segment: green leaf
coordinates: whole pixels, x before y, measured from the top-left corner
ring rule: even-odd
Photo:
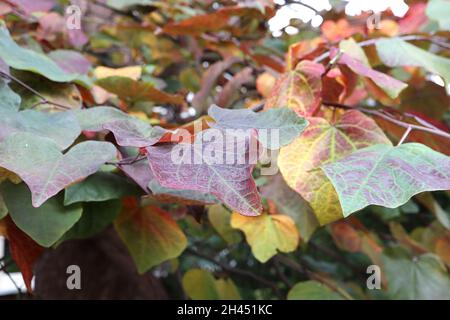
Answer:
[[[337,293],[331,290],[327,287],[321,283],[313,280],[308,281],[300,282],[294,285],[288,293],[287,299],[290,300],[342,300],[342,297]]]
[[[333,185],[338,194],[344,217],[369,205],[378,205],[390,208],[395,208],[407,202],[412,196],[425,191],[450,190],[450,158],[429,148],[424,145],[416,143],[407,143],[394,147],[383,143],[362,149],[341,160],[327,164],[321,167]]]
[[[78,202],[96,202],[122,198],[126,196],[137,195],[141,193],[139,188],[134,184],[127,181],[127,179],[111,172],[98,172],[81,181],[67,188],[65,192],[64,204],[67,205]]]
[[[169,214],[156,206],[137,207],[137,203],[131,203],[127,202],[124,207],[120,216],[116,219],[115,224],[117,232],[128,248],[140,274],[144,273],[153,267],[165,261],[178,257],[186,247],[187,243],[187,239],[177,224]]]
[[[258,261],[264,263],[279,252],[291,252],[295,250],[299,243],[299,234],[294,222],[290,217],[278,214],[272,215],[264,213],[259,216],[245,216],[233,211],[231,219],[231,227],[242,230],[246,236],[246,241],[251,247],[253,254]]]
[[[8,210],[3,199],[3,197],[0,192],[0,220],[5,217],[8,213]]]
[[[31,203],[31,195],[29,190],[25,184],[21,184],[15,185],[9,182],[5,182],[0,185],[0,190],[12,219],[17,226],[39,244],[45,247],[50,247],[63,236],[63,234],[67,231],[80,219],[82,211],[81,205],[63,206],[62,194],[50,199],[44,204],[38,208],[33,207]]]
[[[51,197],[66,187],[96,172],[104,163],[113,159],[116,157],[116,149],[112,143],[96,141],[87,141],[77,144],[66,153],[62,154],[59,150],[58,146],[48,139],[37,137],[28,133],[15,133],[0,143],[0,166],[17,174],[28,186],[32,192],[33,206],[38,207]]]
[[[298,116],[293,109],[283,108],[270,109],[264,112],[257,113],[248,109],[233,110],[221,108],[213,105],[208,109],[208,115],[217,122],[212,124],[213,127],[218,127],[222,129],[242,129],[246,130],[253,129],[257,130],[258,134],[258,140],[262,143],[264,147],[273,150],[277,149],[290,143],[299,136],[302,131],[307,127],[308,122],[305,118]]]
[[[3,21],[0,21],[0,58],[4,60],[6,64],[15,69],[19,70],[30,71],[41,75],[55,82],[70,82],[74,81],[85,86],[89,86],[90,82],[88,78],[75,73],[67,73],[63,70],[51,59],[43,54],[27,49],[21,47],[11,38],[10,34]]]
[[[450,5],[448,0],[429,0],[428,4],[425,12],[430,20],[437,20],[439,25],[442,30],[450,30]]]
[[[179,105],[183,103],[183,97],[167,93],[157,89],[150,83],[139,81],[127,77],[117,76],[112,76],[97,80],[96,84],[106,90],[117,95],[120,98],[132,102],[147,101],[164,104],[165,103]]]
[[[60,241],[65,241],[71,239],[79,239],[88,238],[106,229],[114,220],[119,215],[121,208],[121,200],[108,200],[110,201],[98,202],[89,202],[83,204],[83,212],[81,217],[70,230],[66,232]]]
[[[0,112],[5,112],[12,113],[18,111],[19,109],[20,104],[21,100],[20,96],[13,91],[9,87],[4,80],[0,79]]]
[[[205,270],[199,269],[192,269],[184,274],[182,281],[184,290],[189,297],[194,300],[236,300],[241,299],[240,295],[234,283],[231,279],[215,279],[211,273]]]
[[[442,261],[436,256],[432,254],[425,254],[413,257],[409,255],[405,249],[400,248],[391,248],[384,251],[382,256],[385,274],[387,279],[388,291],[389,296],[393,299],[424,300],[424,299],[437,300],[450,300],[450,278]]]
[[[229,245],[238,243],[243,239],[240,233],[231,227],[230,218],[231,220],[231,215],[228,210],[223,207],[223,205],[218,204],[209,207],[208,212],[208,218],[210,222],[219,235],[226,241]]]
[[[119,10],[124,10],[132,6],[139,5],[145,6],[146,5],[150,5],[154,3],[156,1],[152,0],[107,0],[107,5],[112,8]]]
[[[444,80],[447,86],[450,82],[450,59],[445,58],[434,54],[413,45],[405,41],[398,38],[381,38],[376,43],[376,48],[379,56],[383,63],[391,67],[406,66],[417,66],[422,67],[429,72],[440,75]]]

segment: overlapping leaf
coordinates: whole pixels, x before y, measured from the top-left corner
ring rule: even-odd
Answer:
[[[369,205],[379,205],[390,208],[394,208],[403,204],[414,195],[424,191],[445,190],[450,190],[450,158],[431,149],[421,144],[413,143],[407,143],[395,147],[385,144],[376,145],[363,149],[335,162],[322,165],[325,173],[332,183],[338,194],[344,217]]]
[[[183,287],[187,295],[194,300],[237,300],[241,299],[238,289],[231,279],[215,279],[213,275],[206,270],[198,269],[191,269],[184,274],[182,281]]]
[[[240,242],[242,239],[241,233],[237,230],[233,229],[231,226],[231,214],[222,204],[219,204],[208,207],[208,218],[210,222],[219,235],[230,245]]]
[[[305,60],[299,63],[294,70],[286,72],[279,77],[270,95],[266,101],[265,107],[266,109],[283,107],[291,108],[301,116],[310,116],[314,114],[320,106],[321,100],[321,91],[322,87],[321,76],[324,73],[325,69],[323,65]]]
[[[271,109],[264,112],[257,113],[247,109],[233,110],[220,108],[216,106],[211,106],[208,111],[209,116],[217,122],[211,125],[223,129],[241,129],[248,130],[255,129],[258,133],[258,139],[266,149],[277,149],[290,143],[294,139],[299,136],[301,132],[305,129],[308,123],[304,118],[299,116],[292,110],[288,108]]]
[[[242,230],[245,234],[247,243],[251,246],[252,252],[256,259],[263,263],[267,261],[272,257],[278,253],[278,251],[285,252],[291,252],[295,250],[299,243],[299,234],[292,219],[288,216],[278,214],[274,215],[270,215],[265,213],[256,217],[247,217],[233,211],[231,218],[231,227]]]
[[[121,215],[115,220],[115,226],[120,236],[127,246],[137,266],[139,273],[143,273],[147,271],[151,268],[167,260],[177,257],[185,248],[187,244],[187,239],[177,224],[168,213],[157,207],[151,206],[140,208],[134,199],[126,199]]]
[[[76,73],[68,73],[63,70],[50,58],[38,52],[20,47],[11,37],[8,30],[2,21],[0,23],[0,58],[4,60],[6,64],[15,69],[34,72],[39,74],[55,82],[69,82],[74,81],[84,85],[89,85],[89,80]]]
[[[335,123],[331,123],[323,118],[309,118],[310,124],[300,137],[288,146],[281,148],[278,163],[281,172],[288,185],[299,193],[304,199],[308,201],[321,224],[329,223],[342,217],[342,211],[339,205],[338,198],[333,186],[319,167],[325,164],[334,162],[350,154],[356,150],[373,144],[382,143],[390,145],[390,142],[373,120],[356,110],[348,110],[341,115]]]
[[[152,146],[147,148],[147,155],[150,165],[155,177],[162,186],[175,189],[186,190],[194,190],[206,194],[211,193],[231,208],[245,215],[258,215],[261,211],[261,202],[252,174],[253,167],[249,147],[250,143],[247,137],[231,136],[233,143],[225,143],[226,137],[220,130],[209,129],[197,134],[194,144],[187,144]]]
[[[342,297],[338,293],[334,292],[320,282],[312,280],[301,282],[294,285],[288,293],[287,299],[290,300],[342,300]]]
[[[383,63],[390,67],[405,66],[418,66],[423,68],[432,73],[440,75],[444,80],[447,85],[450,83],[450,59],[439,56],[417,47],[401,39],[395,38],[390,39],[386,38],[384,38],[377,40],[376,47],[378,54]]]
[[[57,145],[47,139],[38,137],[29,133],[15,133],[0,143],[0,166],[9,170],[17,174],[28,186],[32,192],[33,206],[38,207],[51,197],[66,187],[96,172],[104,163],[113,159],[116,157],[116,148],[111,144],[106,142],[90,141],[80,143],[69,150],[66,154],[62,154]]]
[[[120,98],[131,102],[148,101],[165,104],[174,104],[179,105],[183,103],[183,97],[167,93],[156,88],[150,83],[135,80],[128,77],[116,76],[110,76],[112,77],[103,78],[96,81],[96,84],[109,92],[116,94]]]
[[[64,233],[70,229],[81,217],[82,209],[81,205],[64,206],[62,196],[53,197],[38,208],[32,206],[30,192],[25,184],[15,185],[9,182],[0,184],[0,190],[4,199],[10,215],[16,225],[40,245],[46,247],[50,247],[62,237]]]

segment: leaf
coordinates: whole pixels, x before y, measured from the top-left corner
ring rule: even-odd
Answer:
[[[68,73],[87,74],[90,70],[92,66],[90,61],[82,54],[76,51],[70,50],[58,49],[60,50],[55,50],[48,53],[48,55],[52,60],[56,62],[61,69]]]
[[[8,210],[5,204],[2,196],[0,192],[0,220],[7,216],[8,212]]]
[[[448,18],[450,15],[450,9],[449,4],[447,0],[430,0],[427,5],[426,10],[426,15],[432,20],[437,20],[440,28],[443,30],[450,30],[450,22]]]
[[[64,204],[67,205],[78,202],[96,202],[122,198],[126,196],[139,195],[141,190],[119,175],[109,172],[97,172],[83,180],[69,187],[65,191]]]
[[[428,254],[412,257],[402,248],[392,248],[384,250],[383,257],[384,272],[387,276],[389,297],[393,299],[424,300],[450,300],[450,278],[442,261],[436,256],[432,254]]]
[[[383,63],[391,67],[406,66],[416,66],[421,67],[431,73],[440,75],[444,80],[447,86],[450,82],[450,59],[439,56],[417,47],[407,42],[397,38],[382,38],[376,41],[376,48],[379,56]]]
[[[3,22],[0,22],[0,58],[4,60],[6,64],[15,69],[33,72],[41,75],[55,82],[70,82],[74,81],[85,86],[89,86],[89,80],[76,73],[68,73],[63,70],[50,58],[38,52],[20,47],[11,37],[8,30]]]
[[[130,78],[121,76],[110,76],[112,77],[103,78],[96,81],[97,85],[110,92],[116,94],[120,98],[131,102],[148,101],[163,104],[169,104],[182,105],[184,100],[182,96],[170,94],[157,89],[150,83],[134,80]]]
[[[208,212],[208,218],[211,224],[219,235],[230,245],[238,243],[243,239],[240,233],[231,227],[231,215],[229,211],[225,209],[222,205],[218,204],[209,207]]]
[[[306,60],[304,60],[297,64],[296,68],[283,74],[278,78],[270,95],[266,101],[265,109],[285,107],[292,108],[299,116],[310,116],[314,114],[320,106],[322,85],[321,80],[321,76],[325,71],[323,65]]]
[[[302,239],[307,242],[311,236],[318,227],[319,224],[315,215],[312,209],[309,205],[306,200],[288,186],[281,175],[277,173],[277,175],[269,177],[267,182],[261,189],[261,194],[266,198],[274,202],[278,213],[291,217],[294,221]]]
[[[304,118],[297,115],[293,110],[286,108],[271,109],[264,112],[255,112],[249,109],[225,109],[212,105],[208,111],[208,115],[216,121],[212,126],[222,129],[242,129],[247,130],[256,129],[258,133],[258,139],[265,148],[275,150],[290,143],[307,127],[308,123]]]
[[[237,288],[233,281],[230,279],[215,279],[211,273],[205,270],[199,269],[191,269],[185,273],[182,280],[183,288],[187,295],[194,300],[240,300],[241,298]]]
[[[262,208],[259,194],[252,176],[253,164],[249,162],[249,142],[247,137],[225,137],[221,131],[213,129],[209,129],[199,133],[193,144],[164,145],[147,147],[147,157],[155,177],[162,186],[180,190],[194,190],[206,194],[212,194],[231,208],[245,215],[258,215]],[[223,143],[227,139],[233,143]],[[236,152],[241,150],[242,154]]]
[[[338,63],[345,65],[357,74],[371,80],[386,93],[389,97],[393,99],[397,98],[401,91],[407,87],[407,84],[388,75],[375,70],[371,68],[363,50],[353,41],[347,41],[343,47],[345,51],[338,60]],[[332,49],[331,57],[334,57],[338,52]]]
[[[87,109],[79,110],[76,112],[76,116],[82,129],[88,131],[97,131],[108,130],[112,132],[118,144],[122,146],[143,147],[155,144],[157,142],[169,131],[159,127],[153,127],[148,123],[135,117],[129,115],[117,109],[110,107],[96,107]]]
[[[28,292],[31,293],[32,289],[33,267],[42,254],[44,249],[31,239],[28,235],[24,233],[13,223],[10,218],[5,219],[6,229],[6,236],[8,240],[11,256],[19,268]]]
[[[106,78],[115,76],[126,77],[137,81],[141,76],[142,72],[142,67],[140,66],[130,66],[119,68],[110,68],[102,66],[99,66],[95,68],[94,72],[94,76],[98,79]]]
[[[115,222],[115,227],[119,235],[128,248],[137,267],[139,273],[143,274],[151,268],[163,262],[176,257],[180,255],[187,245],[187,239],[177,224],[168,213],[155,206],[138,207],[135,199],[126,199],[123,208],[122,212]]]
[[[33,206],[38,207],[51,197],[68,186],[94,173],[106,162],[116,157],[116,148],[109,142],[87,141],[76,145],[63,155],[55,144],[50,140],[35,136],[29,133],[15,133],[0,143],[0,167],[3,167],[17,174],[28,186],[32,192]]]
[[[421,144],[413,143],[407,143],[395,147],[385,144],[375,145],[358,151],[341,160],[323,165],[323,170],[332,183],[338,194],[344,217],[369,205],[379,205],[390,208],[395,208],[405,203],[414,195],[425,191],[444,190],[450,190],[450,158],[431,149]]]
[[[3,109],[0,105],[0,116],[2,119],[2,124],[0,128],[0,141],[4,140],[15,133],[27,133],[36,137],[51,139],[61,150],[65,149],[71,145],[81,132],[80,127],[74,114],[72,111],[59,112],[55,113],[49,113],[33,110],[27,110],[18,112],[8,111],[11,109]]]
[[[297,283],[292,287],[288,293],[287,299],[290,300],[342,300],[342,297],[337,293],[331,290],[318,281],[311,280],[305,281]]]
[[[0,80],[0,114],[5,113],[12,113],[18,111],[19,109],[20,104],[21,100],[20,96],[17,94],[12,90],[10,88],[6,83],[6,82],[1,79]]]
[[[111,225],[120,213],[121,209],[121,201],[116,199],[102,202],[87,202],[83,204],[83,212],[80,219],[67,231],[59,241],[60,242],[72,239],[83,239],[91,237],[104,230],[110,225]]]
[[[331,183],[319,168],[322,165],[336,161],[350,154],[356,150],[373,144],[380,143],[390,144],[390,142],[373,120],[356,110],[348,110],[341,114],[339,119],[333,124],[322,118],[309,118],[310,124],[300,137],[286,147],[281,148],[278,163],[281,172],[288,185],[302,196],[311,206],[320,224],[327,224],[342,217],[342,211],[339,205],[338,197]]]
[[[129,7],[139,5],[144,6],[148,5],[152,5],[155,1],[156,0],[107,0],[106,2],[109,7],[119,10],[127,10]]]
[[[11,0],[7,1],[9,2],[16,6],[22,11],[29,15],[30,15],[37,12],[47,12],[51,9],[56,5],[55,0],[42,0],[38,1],[30,0]]]
[[[129,177],[134,181],[135,181],[138,186],[147,193],[149,193],[148,185],[154,178],[153,172],[152,172],[148,162],[144,161],[140,161],[129,165],[120,165],[119,168]]]
[[[162,30],[162,32],[175,36],[176,35],[198,35],[207,32],[219,31],[227,26],[231,18],[235,16],[244,17],[252,17],[261,19],[266,15],[257,8],[249,6],[241,6],[238,5],[232,6],[223,7],[211,13],[204,14],[195,16],[178,22],[167,23]],[[267,14],[270,15],[272,11],[268,10]]]
[[[212,204],[220,202],[214,195],[206,193],[202,193],[197,191],[191,190],[181,190],[168,188],[161,185],[156,179],[153,179],[149,182],[148,187],[152,193],[159,201],[166,202],[178,202],[183,203],[189,205],[195,205]]]
[[[248,217],[240,215],[239,213],[233,212],[231,218],[231,227],[242,230],[245,234],[247,243],[251,246],[252,252],[256,259],[264,264],[266,262],[272,257],[278,253],[278,251],[285,252],[291,252],[295,250],[299,243],[299,234],[292,219],[288,216],[276,214],[276,215],[263,214],[256,217]]]
[[[39,208],[32,207],[30,190],[23,184],[15,185],[9,182],[5,182],[0,185],[0,189],[11,218],[18,227],[27,234],[40,245],[44,247],[50,247],[63,236],[63,234],[73,226],[81,218],[82,209],[81,205],[64,206],[62,196],[54,197],[50,199]]]

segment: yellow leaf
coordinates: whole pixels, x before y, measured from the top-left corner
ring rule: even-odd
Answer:
[[[263,263],[267,261],[279,251],[284,252],[291,252],[295,250],[299,243],[299,233],[292,218],[284,215],[269,215],[264,213],[259,216],[245,216],[233,211],[231,218],[231,227],[242,230],[245,234],[247,243],[251,246],[252,252],[256,259]]]
[[[303,198],[309,202],[321,225],[326,224],[339,219],[343,217],[342,211],[336,191],[331,183],[320,168],[322,165],[339,160],[356,150],[374,144],[381,143],[392,144],[374,121],[357,110],[348,110],[341,114],[338,120],[332,123],[323,118],[308,117],[310,124],[300,137],[295,140],[288,146],[281,148],[278,163],[281,172],[288,185],[299,193]]]
[[[16,184],[20,183],[21,181],[20,177],[18,176],[14,173],[3,168],[0,168],[0,183],[8,179],[13,183]]]
[[[102,66],[98,66],[100,67],[95,68],[94,72],[95,78],[100,79],[105,78],[113,76],[120,76],[130,78],[134,80],[138,80],[141,76],[142,71],[142,67],[140,66],[131,66],[120,68],[111,68]]]

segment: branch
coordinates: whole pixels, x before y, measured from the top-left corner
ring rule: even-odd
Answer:
[[[393,37],[394,38],[401,39],[407,41],[427,41],[446,49],[450,49],[450,44],[446,43],[447,42],[440,41],[440,38],[431,36],[411,35],[407,35],[403,36]],[[373,39],[369,39],[358,43],[359,46],[362,47],[373,45],[379,40],[379,38],[375,38]],[[329,57],[331,51],[327,51],[314,59],[314,62],[318,63]]]
[[[351,296],[343,289],[338,286],[327,278],[317,273],[311,271],[306,268],[287,256],[279,254],[275,257],[278,261],[291,269],[300,273],[305,274],[312,279],[320,282],[339,294],[347,300],[354,300],[352,296]]]
[[[369,109],[361,107],[354,107],[338,103],[323,101],[323,105],[328,106],[345,109],[355,109],[365,113],[373,115],[384,119],[406,129],[410,128],[410,130],[424,131],[425,132],[440,136],[445,138],[450,139],[450,134],[446,132],[435,127],[424,120],[414,115],[408,114],[406,115],[415,119],[420,119],[419,123],[425,124],[427,125],[417,125],[405,122],[395,118],[388,113],[376,110]]]
[[[42,104],[46,104],[53,105],[60,108],[68,110],[71,109],[70,107],[51,101],[47,99],[41,94],[37,91],[19,79],[2,71],[0,71],[0,77],[2,77],[13,81],[17,83],[27,90],[39,97],[42,101],[39,102],[31,107],[31,108],[35,108],[37,106]]]
[[[222,269],[227,272],[246,277],[253,279],[253,280],[262,284],[272,289],[272,291],[280,298],[284,298],[280,293],[278,288],[276,284],[261,277],[252,272],[228,266],[228,265],[216,260],[210,256],[197,251],[191,248],[186,248],[186,252],[190,254],[211,262],[217,265]]]

